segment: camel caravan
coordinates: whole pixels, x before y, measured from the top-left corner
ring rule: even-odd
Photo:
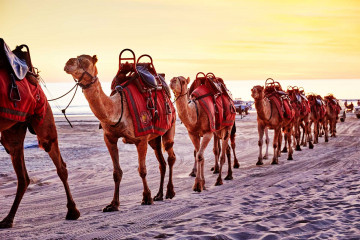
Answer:
[[[165,75],[156,71],[152,57],[146,54],[137,58],[132,50],[125,49],[119,53],[119,68],[112,81],[110,97],[104,93],[98,75],[96,64],[98,60],[96,56],[82,55],[68,59],[63,70],[71,76],[80,87],[93,113],[98,120],[103,131],[104,140],[110,155],[113,165],[114,193],[111,202],[103,208],[103,212],[119,211],[120,202],[120,185],[123,174],[120,164],[118,145],[119,137],[126,144],[135,144],[138,155],[138,170],[143,186],[143,195],[141,204],[149,205],[156,201],[174,198],[173,170],[176,159],[174,148],[176,113],[188,132],[189,137],[194,147],[194,163],[190,176],[195,177],[193,191],[198,192],[205,190],[205,161],[204,152],[213,137],[214,164],[210,171],[218,175],[215,185],[223,185],[222,171],[227,158],[228,169],[224,180],[233,180],[233,168],[241,167],[236,155],[236,127],[235,122],[236,110],[232,96],[223,79],[212,73],[199,72],[191,83],[190,78],[181,76],[173,77],[168,85],[165,80]],[[11,228],[21,200],[30,182],[25,165],[24,156],[24,141],[27,130],[37,135],[39,146],[48,153],[64,186],[67,198],[67,220],[77,220],[80,214],[72,197],[67,179],[68,173],[59,149],[56,127],[51,108],[39,82],[40,78],[37,69],[32,66],[29,49],[26,45],[22,45],[11,51],[4,41],[0,38],[0,82],[1,86],[0,118],[1,143],[10,156],[18,181],[15,199],[9,213],[0,223],[0,228]],[[273,148],[274,152],[271,164],[278,164],[282,152],[288,152],[287,160],[293,160],[293,148],[297,151],[301,151],[301,146],[312,149],[323,134],[327,142],[329,131],[332,137],[336,137],[336,125],[340,108],[337,99],[331,94],[323,98],[319,95],[311,94],[305,95],[303,88],[289,87],[285,92],[279,83],[270,78],[265,81],[265,86],[254,86],[251,91],[257,113],[259,141],[259,153],[256,165],[263,165],[263,159],[268,159],[268,148],[270,141],[268,134],[269,128],[274,130]],[[148,145],[152,148],[159,163],[160,181],[158,193],[153,198],[147,182],[146,160]],[[164,196],[164,184],[167,165],[169,169],[169,177]],[[264,135],[266,147],[265,155],[261,154]],[[163,148],[167,153],[167,164],[163,154]],[[281,151],[282,139],[286,141]],[[172,101],[171,89],[175,97]]]

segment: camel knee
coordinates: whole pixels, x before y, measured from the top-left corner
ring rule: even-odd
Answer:
[[[267,139],[265,141],[266,145],[268,145],[270,141],[269,138],[265,138]]]
[[[258,142],[258,146],[261,147],[263,144],[263,140],[259,140]]]
[[[166,142],[164,145],[165,150],[167,151],[171,149],[172,147],[173,149],[173,146],[174,142]]]
[[[143,178],[145,178],[147,174],[147,171],[145,167],[139,167],[138,169],[140,177]]]
[[[213,152],[216,157],[219,153],[219,149],[218,148],[214,146],[213,151]]]
[[[201,163],[204,161],[204,157],[203,154],[199,153],[197,155],[197,160],[200,164]]]
[[[54,139],[46,140],[40,140],[39,138],[38,143],[38,144],[40,148],[44,149],[45,152],[50,152],[52,148],[53,143],[57,140],[55,137]]]
[[[114,170],[113,175],[114,182],[120,182],[122,178],[123,173],[121,169],[117,170]]]

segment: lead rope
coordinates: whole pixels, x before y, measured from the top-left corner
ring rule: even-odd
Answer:
[[[69,120],[66,115],[66,111],[68,107],[69,107],[73,100],[75,96],[79,85],[77,81],[76,83],[68,92],[64,94],[59,97],[47,100],[48,102],[55,101],[62,98],[67,95],[75,89],[74,95],[72,97],[69,103],[64,109],[60,109],[59,105],[55,104],[58,109],[62,112],[65,118],[69,124],[72,129],[73,127],[73,126]],[[51,96],[51,94],[45,83],[45,81],[39,75],[41,82],[46,89],[50,94]]]

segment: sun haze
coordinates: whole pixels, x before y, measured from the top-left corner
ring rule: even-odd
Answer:
[[[118,67],[118,53],[125,48],[131,48],[138,55],[147,53],[153,56],[157,70],[166,73],[168,77],[176,75],[184,75],[192,77],[199,71],[218,73],[226,79],[237,80],[265,79],[269,76],[279,79],[334,79],[359,78],[360,72],[360,1],[339,0],[321,1],[291,0],[287,1],[273,0],[239,1],[232,0],[218,1],[214,0],[202,1],[170,1],[160,0],[150,1],[140,0],[134,1],[96,0],[78,1],[42,1],[38,0],[24,1],[1,1],[0,22],[1,37],[13,48],[22,43],[29,45],[34,63],[42,72],[42,76],[48,81],[70,81],[63,71],[64,64],[69,58],[84,54],[97,55],[99,59],[98,68],[103,81],[111,81]]]

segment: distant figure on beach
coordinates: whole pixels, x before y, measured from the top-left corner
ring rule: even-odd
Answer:
[[[360,106],[360,100],[357,101],[357,106]]]

